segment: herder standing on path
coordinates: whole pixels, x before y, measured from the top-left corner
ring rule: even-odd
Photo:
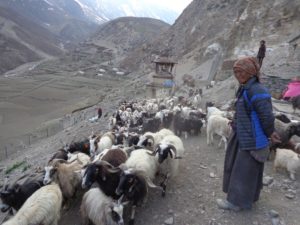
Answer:
[[[259,52],[258,50],[257,58],[261,69],[263,61],[263,60],[265,56],[266,48],[265,41],[263,40],[261,40],[260,43]]]
[[[267,159],[269,154],[269,142],[270,138],[274,142],[280,142],[280,139],[274,131],[274,116],[272,110],[271,96],[263,85],[259,82],[259,73],[260,67],[255,57],[245,57],[236,61],[233,67],[234,75],[240,85],[236,95],[235,110],[236,110],[232,126],[232,132],[229,139],[225,157],[223,183],[223,190],[227,195],[227,200],[217,199],[217,204],[219,208],[226,210],[231,210],[238,211],[242,209],[251,209],[254,202],[258,201],[262,187],[263,172],[264,168],[264,163]]]
[[[99,106],[98,111],[98,119],[100,119],[102,115],[102,110]]]

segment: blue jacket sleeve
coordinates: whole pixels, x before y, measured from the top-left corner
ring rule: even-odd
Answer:
[[[271,97],[269,94],[265,93],[263,94],[257,94],[253,96],[251,100],[253,107],[257,114],[261,125],[263,130],[267,137],[271,137],[270,136],[274,131],[274,122],[275,118],[273,114],[272,106]]]

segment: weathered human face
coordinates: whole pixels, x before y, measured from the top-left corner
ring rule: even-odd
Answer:
[[[233,69],[235,78],[237,79],[240,84],[245,84],[251,77],[251,75],[243,70],[239,68],[235,68]]]

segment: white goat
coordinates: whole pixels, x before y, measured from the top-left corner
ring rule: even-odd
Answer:
[[[137,145],[137,146],[144,147],[145,147],[150,150],[154,150],[158,143],[162,140],[164,136],[169,135],[175,134],[170,130],[165,128],[164,128],[159,131],[155,133],[151,132],[147,132],[143,135],[141,136]]]
[[[57,225],[58,221],[60,217],[60,212],[62,204],[62,193],[59,186],[54,183],[49,185],[42,187],[32,194],[26,201],[13,218],[3,223],[3,225],[34,225],[38,224],[49,225]]]
[[[195,95],[192,102],[194,108],[195,106],[196,109],[200,107],[201,103],[201,96],[202,95],[198,94],[196,95]]]
[[[164,180],[161,185],[163,189],[162,195],[164,196],[165,195],[166,185],[168,180],[174,178],[178,173],[179,164],[179,160],[177,159],[181,159],[184,155],[185,149],[182,141],[178,136],[174,135],[166,135],[158,145],[153,155],[157,154],[159,166],[159,173],[164,176]]]
[[[143,171],[145,175],[153,181],[155,177],[155,175],[158,169],[158,163],[156,159],[150,155],[151,153],[152,152],[146,149],[140,149],[138,150],[132,151],[130,156],[125,163],[125,168],[132,169],[132,168],[137,170],[139,171]]]
[[[73,162],[77,160],[83,165],[81,166],[84,166],[91,162],[91,161],[90,157],[86,154],[84,153],[80,153],[81,152],[77,153],[68,153],[68,160],[66,161],[71,162]]]
[[[106,149],[110,149],[115,142],[115,136],[112,132],[108,132],[104,134],[100,139],[97,145],[98,147],[97,153],[98,151],[99,153]]]
[[[124,205],[120,202],[122,201],[116,202],[111,198],[107,196],[102,192],[100,188],[96,187],[98,188],[93,188],[86,192],[83,197],[80,210],[81,210],[81,215],[83,219],[83,224],[89,224],[89,220],[95,225],[119,225],[124,224],[123,217],[123,211]]]
[[[227,147],[227,139],[229,136],[231,131],[230,120],[219,115],[212,115],[208,118],[207,127],[207,145],[208,145],[212,144],[213,140],[213,135],[216,134],[222,137],[221,138],[221,139],[218,146],[220,149],[222,141],[222,139],[225,145],[225,151]]]
[[[277,168],[282,168],[286,169],[289,173],[290,177],[291,180],[295,180],[295,175],[296,171],[300,168],[300,155],[296,153],[291,150],[287,149],[283,149],[277,148],[274,163],[274,168],[276,172]]]

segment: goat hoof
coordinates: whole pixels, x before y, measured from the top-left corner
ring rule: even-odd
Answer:
[[[129,224],[130,225],[134,225],[134,219],[130,219]]]
[[[167,191],[163,190],[161,195],[163,196],[161,197],[165,197],[166,193],[166,192]]]

